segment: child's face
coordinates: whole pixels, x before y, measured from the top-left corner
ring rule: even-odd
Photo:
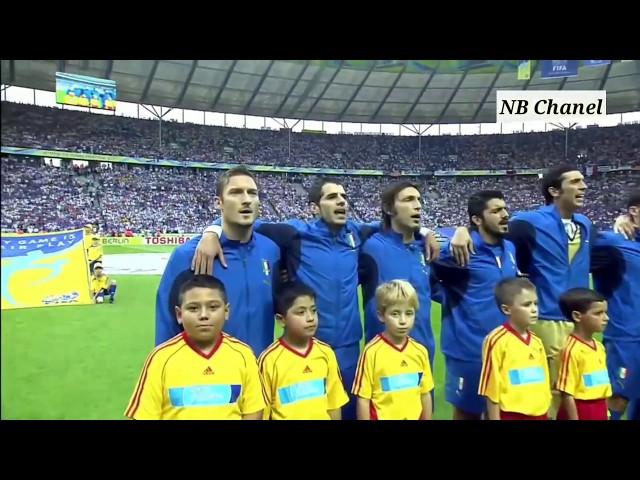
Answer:
[[[385,324],[387,332],[393,336],[399,338],[408,336],[415,322],[416,310],[406,301],[399,301],[399,302],[388,305],[384,311],[378,313],[379,319]]]
[[[526,328],[536,323],[538,319],[538,298],[535,290],[523,289],[520,293],[515,296],[512,305],[502,305],[502,309],[505,314],[509,316],[512,323],[522,328]]]
[[[580,313],[577,320],[575,319],[585,330],[592,333],[603,332],[607,326],[609,318],[608,315],[608,306],[606,301],[600,302],[593,302],[585,313]]]
[[[222,330],[225,322],[228,318],[229,312],[229,306],[225,303],[222,295],[219,290],[208,288],[197,287],[191,289],[184,293],[184,297],[180,307],[176,307],[176,316],[178,321],[183,327],[188,336],[195,341],[205,343],[215,340]]]
[[[102,277],[103,273],[103,269],[101,268],[95,268],[94,271],[95,276],[99,278]]]
[[[296,338],[310,338],[314,336],[317,330],[318,324],[318,319],[315,299],[309,296],[299,296],[287,311],[285,316],[277,315],[278,319],[282,322],[288,334]]]

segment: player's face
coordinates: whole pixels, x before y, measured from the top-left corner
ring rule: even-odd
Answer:
[[[587,187],[582,174],[578,171],[571,171],[563,174],[562,177],[561,190],[556,191],[558,196],[554,197],[559,203],[569,210],[575,210],[584,206],[584,200],[586,189]]]
[[[596,333],[604,331],[608,323],[609,318],[608,315],[608,306],[606,301],[601,302],[593,302],[588,310],[581,315],[580,322],[587,331]]]
[[[396,196],[394,202],[394,208],[395,212],[393,216],[395,222],[400,228],[418,230],[420,226],[421,216],[421,211],[422,207],[420,194],[416,188],[412,187],[407,187],[399,192]]]
[[[181,306],[176,308],[176,315],[178,322],[183,326],[185,331],[190,338],[196,342],[203,343],[207,343],[217,339],[229,314],[229,306],[225,303],[220,291],[209,288],[197,287],[185,292]]]
[[[510,316],[512,322],[522,328],[526,328],[536,323],[538,319],[538,299],[536,291],[527,289],[523,289],[520,293],[515,296],[512,306],[503,305],[503,311]]]
[[[288,334],[295,338],[310,338],[315,335],[318,325],[318,319],[315,299],[308,296],[299,296],[287,311],[284,319],[278,314],[278,319],[283,322]]]
[[[346,224],[349,207],[346,193],[343,186],[333,183],[327,183],[323,186],[319,209],[319,213],[321,217],[328,225],[341,226]]]
[[[97,278],[98,278],[102,277],[103,273],[103,269],[101,268],[96,268],[95,270],[94,268],[94,273]]]
[[[95,239],[96,240],[92,240],[92,245],[95,247],[99,246],[99,240]]]
[[[392,337],[400,339],[408,336],[415,322],[416,310],[406,301],[400,301],[390,305],[382,312],[378,312],[379,319],[385,324],[386,330]]]
[[[225,186],[222,197],[218,199],[218,205],[221,210],[224,223],[245,226],[249,226],[253,225],[258,215],[260,203],[258,195],[258,189],[256,183],[251,177],[244,175],[238,175],[230,178],[229,183]]]
[[[504,235],[508,232],[508,226],[509,214],[507,210],[505,200],[496,198],[488,201],[482,215],[482,228],[494,235],[500,237]]]

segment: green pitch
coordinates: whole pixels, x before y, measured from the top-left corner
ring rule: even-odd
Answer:
[[[154,346],[154,323],[155,297],[160,276],[124,275],[114,277],[119,285],[115,304],[49,307],[2,312],[1,347],[1,419],[121,419],[146,357]],[[436,402],[435,419],[451,419],[451,406],[444,401],[444,359],[438,350],[435,363]],[[167,252],[173,250],[173,246],[111,246],[105,248],[105,254]],[[434,332],[438,340],[440,332],[440,306],[434,303],[432,313]]]

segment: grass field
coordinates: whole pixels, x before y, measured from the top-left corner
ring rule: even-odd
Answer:
[[[136,382],[145,358],[154,345],[154,325],[155,295],[160,279],[158,275],[123,275],[114,277],[118,283],[117,298],[115,304],[47,307],[2,312],[1,339],[1,419],[123,419],[123,413]],[[451,406],[444,401],[444,359],[438,351],[435,364],[436,398],[435,419],[451,419]],[[169,252],[174,246],[105,246],[105,255],[131,253]],[[433,328],[439,345],[440,323],[440,307],[435,303],[432,309]]]

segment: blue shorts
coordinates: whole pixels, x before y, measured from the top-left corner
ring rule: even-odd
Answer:
[[[610,340],[605,339],[604,343],[606,351],[608,372],[614,395],[623,397],[628,400],[640,399],[640,341],[630,341],[630,342]]]
[[[481,415],[486,409],[486,399],[478,394],[479,383],[482,367],[482,362],[465,361],[449,357],[445,357],[446,369],[445,392],[445,397],[447,401],[462,411],[472,414]]]
[[[344,387],[350,399],[349,403],[342,407],[342,420],[357,420],[356,409],[356,401],[355,396],[351,394],[352,387],[354,382],[360,351],[360,343],[334,349],[342,377]]]

